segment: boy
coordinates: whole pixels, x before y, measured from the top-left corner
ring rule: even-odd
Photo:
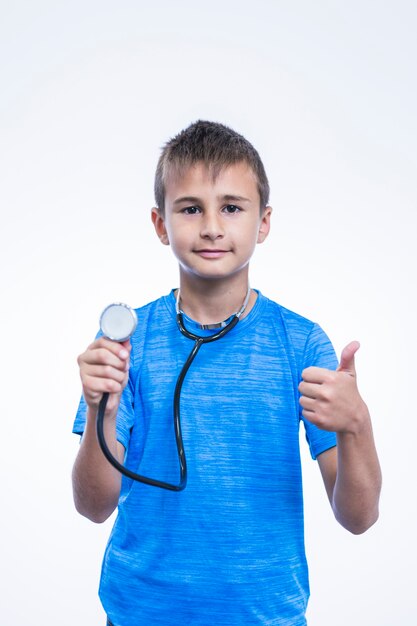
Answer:
[[[317,325],[289,311],[249,288],[248,265],[256,244],[265,241],[270,227],[269,186],[260,156],[246,139],[221,124],[199,121],[167,143],[158,162],[155,183],[156,206],[151,217],[160,242],[171,247],[179,264],[180,288],[137,311],[139,324],[130,342],[116,343],[100,337],[79,358],[83,397],[73,430],[84,435],[73,470],[74,500],[79,512],[96,522],[103,522],[118,505],[119,513],[104,557],[100,596],[110,624],[115,626],[160,625],[214,626],[304,625],[309,589],[303,537],[303,515],[298,422],[303,420],[312,456],[317,459],[336,519],[352,533],[362,533],[377,520],[381,477],[368,410],[357,390],[354,357],[359,345],[356,341],[345,347],[338,367],[329,339]],[[193,345],[176,327],[176,300],[188,331],[204,336],[218,331],[219,322],[228,321],[234,313],[244,308],[237,325],[221,339],[202,345],[184,380],[181,395],[181,423],[188,468],[188,484],[183,491],[175,492],[124,479],[106,460],[98,446],[95,431],[96,412],[103,392],[109,392],[104,425],[107,443],[114,456],[137,473],[171,483],[178,483],[178,465],[172,421],[172,401],[176,381]]]

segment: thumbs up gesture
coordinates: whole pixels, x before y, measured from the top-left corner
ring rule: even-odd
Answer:
[[[368,415],[367,408],[358,391],[356,378],[355,355],[361,345],[357,341],[353,341],[344,348],[341,355],[340,364],[336,371],[329,370],[317,367],[308,367],[302,371],[302,381],[299,385],[300,401],[303,416],[309,421],[321,429],[341,433],[355,433],[359,432],[364,422],[364,417]]]
[[[360,346],[359,342],[355,341],[351,341],[343,350],[341,354],[340,364],[336,371],[342,371],[352,375],[352,376],[356,377],[355,362],[355,355],[358,350]]]

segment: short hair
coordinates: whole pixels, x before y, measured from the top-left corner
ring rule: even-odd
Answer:
[[[261,212],[267,205],[269,200],[269,185],[264,166],[258,153],[249,141],[230,128],[222,124],[214,122],[199,120],[182,131],[165,144],[158,162],[155,177],[154,189],[156,205],[161,214],[164,215],[165,205],[166,183],[169,174],[173,174],[179,176],[188,168],[198,162],[202,162],[210,169],[214,180],[223,168],[244,161],[253,171],[255,175],[260,198],[260,208]]]

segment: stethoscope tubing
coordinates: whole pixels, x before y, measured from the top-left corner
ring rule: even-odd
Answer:
[[[110,451],[107,445],[104,434],[104,416],[109,396],[109,393],[105,392],[103,395],[99,405],[96,422],[97,436],[101,449],[103,453],[112,466],[125,476],[135,481],[144,483],[149,485],[171,490],[178,491],[182,490],[185,486],[185,483],[182,487],[182,480],[178,486],[137,474],[130,470],[119,462]]]
[[[182,313],[178,311],[177,316],[178,328],[185,337],[194,341],[194,345],[182,368],[177,380],[174,393],[173,407],[174,421],[174,428],[180,471],[180,479],[179,484],[173,484],[148,477],[138,474],[132,471],[119,462],[113,455],[107,445],[104,434],[104,417],[109,395],[109,393],[104,393],[99,405],[96,422],[97,438],[103,453],[112,466],[125,476],[135,481],[152,486],[178,492],[183,490],[186,486],[187,482],[187,466],[181,428],[180,407],[181,392],[184,380],[189,369],[200,348],[203,344],[213,342],[221,338],[233,329],[239,321],[240,315],[236,313],[227,325],[218,332],[212,335],[204,336],[200,336],[190,332],[184,326]]]

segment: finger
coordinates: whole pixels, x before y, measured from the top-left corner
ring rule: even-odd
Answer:
[[[314,366],[310,366],[302,371],[302,378],[305,382],[309,383],[322,384],[327,381],[331,378],[332,371],[327,369]]]
[[[86,375],[83,380],[83,389],[87,395],[107,393],[121,393],[123,390],[123,383],[110,378],[97,377],[88,375]]]
[[[100,337],[93,342],[89,347],[89,349],[93,350],[101,348],[105,349],[122,359],[127,359],[130,353],[131,347],[130,341],[128,341],[121,343],[108,339],[104,337]]]
[[[360,346],[359,341],[352,341],[344,348],[341,355],[340,363],[336,371],[343,371],[354,375],[356,374],[355,363],[355,355],[358,350]]]
[[[106,379],[113,380],[119,383],[123,383],[127,375],[126,372],[108,365],[100,366],[94,365],[96,366],[90,366],[84,370],[84,378],[97,379]]]
[[[99,349],[93,352],[92,357],[94,363],[100,364],[116,368],[125,371],[126,367],[129,363],[129,355],[126,357],[121,357],[117,354],[115,354],[106,349]]]
[[[314,411],[316,407],[316,401],[312,398],[310,398],[306,396],[301,396],[299,400],[299,402],[303,409],[309,411],[314,412]]]
[[[303,409],[301,413],[302,413],[303,417],[309,421],[310,422],[314,424],[316,416],[315,412],[305,409]]]
[[[318,396],[320,391],[321,385],[319,384],[312,383],[308,383],[303,381],[299,384],[298,389],[301,395],[309,398],[316,399]]]
[[[97,347],[94,349],[88,349],[84,354],[80,356],[79,361],[80,366],[89,365],[104,365],[116,368],[125,372],[129,363],[129,355],[125,358],[120,358],[120,356],[106,348]]]

